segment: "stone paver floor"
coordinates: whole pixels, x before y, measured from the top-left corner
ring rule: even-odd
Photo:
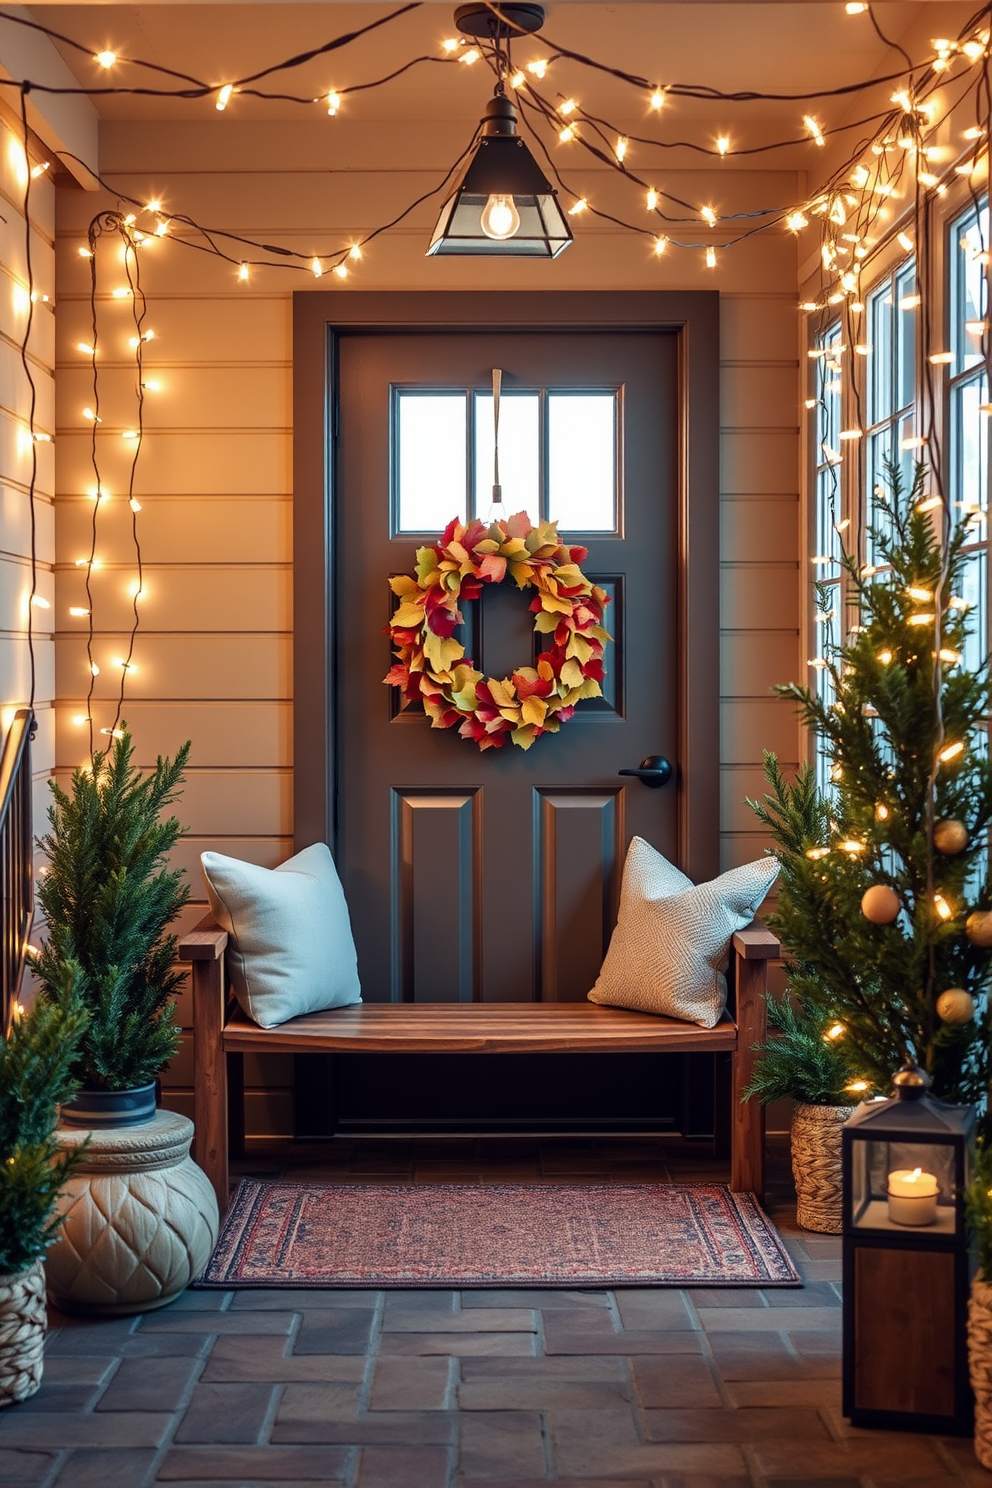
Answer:
[[[531,1488],[549,1482],[581,1488],[893,1488],[992,1488],[966,1441],[851,1429],[840,1414],[840,1240],[796,1230],[781,1146],[773,1166],[768,1205],[806,1282],[804,1290],[618,1289],[613,1291],[189,1292],[170,1308],[136,1318],[96,1321],[53,1315],[43,1386],[30,1401],[0,1413],[0,1484],[13,1488],[147,1488],[153,1484],[219,1488],[337,1484],[350,1488],[483,1488]],[[241,1170],[355,1181],[496,1180],[723,1180],[727,1172],[697,1145],[666,1138],[633,1139],[351,1141],[252,1158]]]

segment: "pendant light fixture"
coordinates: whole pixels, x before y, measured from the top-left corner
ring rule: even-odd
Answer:
[[[487,106],[472,155],[442,207],[427,254],[556,258],[573,239],[555,192],[517,132],[517,110],[504,91],[504,72],[509,59],[501,44],[513,35],[534,33],[544,23],[543,7],[530,4],[509,4],[493,9],[472,4],[461,7],[455,13],[456,26],[466,35],[490,40],[495,47],[498,79],[494,95]]]

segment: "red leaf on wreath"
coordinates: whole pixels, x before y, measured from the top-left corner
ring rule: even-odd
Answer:
[[[506,558],[496,554],[485,554],[479,564],[479,576],[485,582],[497,584],[502,582],[506,572],[507,564]]]
[[[512,675],[512,680],[518,696],[521,701],[532,696],[543,698],[548,697],[554,689],[554,684],[552,680],[539,677],[534,679],[528,678],[519,671],[515,671]]]
[[[471,577],[467,577],[462,580],[459,597],[461,602],[467,603],[479,598],[482,591],[482,586],[478,579]]]
[[[509,517],[505,524],[507,536],[513,538],[526,538],[533,529],[532,524],[524,510]]]
[[[476,518],[466,529],[461,541],[463,547],[470,553],[477,543],[485,539],[488,533],[488,527]]]
[[[415,644],[420,633],[419,630],[415,630],[408,628],[396,628],[391,630],[392,637],[395,644],[400,647],[405,646],[411,646]]]
[[[402,663],[397,663],[392,666],[389,672],[383,680],[383,683],[388,685],[405,687],[408,683],[410,675],[408,666]]]
[[[599,659],[591,659],[582,667],[583,675],[588,678],[591,678],[601,683],[604,679],[605,673],[603,662]]]
[[[570,561],[581,566],[588,556],[588,548],[581,546],[573,546],[569,550]]]
[[[459,523],[459,517],[454,517],[445,528],[439,543],[435,546],[435,550],[441,557],[441,550],[449,544],[453,539]]]
[[[555,717],[562,722],[566,722],[571,719],[575,711],[574,705],[570,705],[562,708],[555,714]]]

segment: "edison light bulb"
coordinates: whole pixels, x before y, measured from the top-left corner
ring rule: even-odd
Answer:
[[[483,232],[490,238],[497,240],[504,240],[510,238],[520,229],[520,217],[511,195],[490,195],[481,214],[480,224]]]

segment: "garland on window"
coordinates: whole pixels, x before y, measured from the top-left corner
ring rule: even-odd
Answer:
[[[436,544],[417,549],[415,572],[390,579],[390,587],[400,602],[387,627],[398,659],[383,682],[401,689],[408,703],[420,700],[433,728],[459,727],[459,734],[484,750],[501,747],[507,739],[526,751],[541,734],[555,732],[572,717],[579,701],[601,696],[604,645],[610,638],[601,621],[609,596],[580,571],[588,549],[560,544],[556,522],[540,522],[535,528],[523,511],[504,521],[462,523],[453,518]],[[502,583],[509,573],[521,590],[535,589],[528,608],[535,613],[534,632],[550,639],[533,666],[522,666],[504,679],[489,678],[475,668],[453,631],[464,622],[459,606],[480,598],[484,586]]]

